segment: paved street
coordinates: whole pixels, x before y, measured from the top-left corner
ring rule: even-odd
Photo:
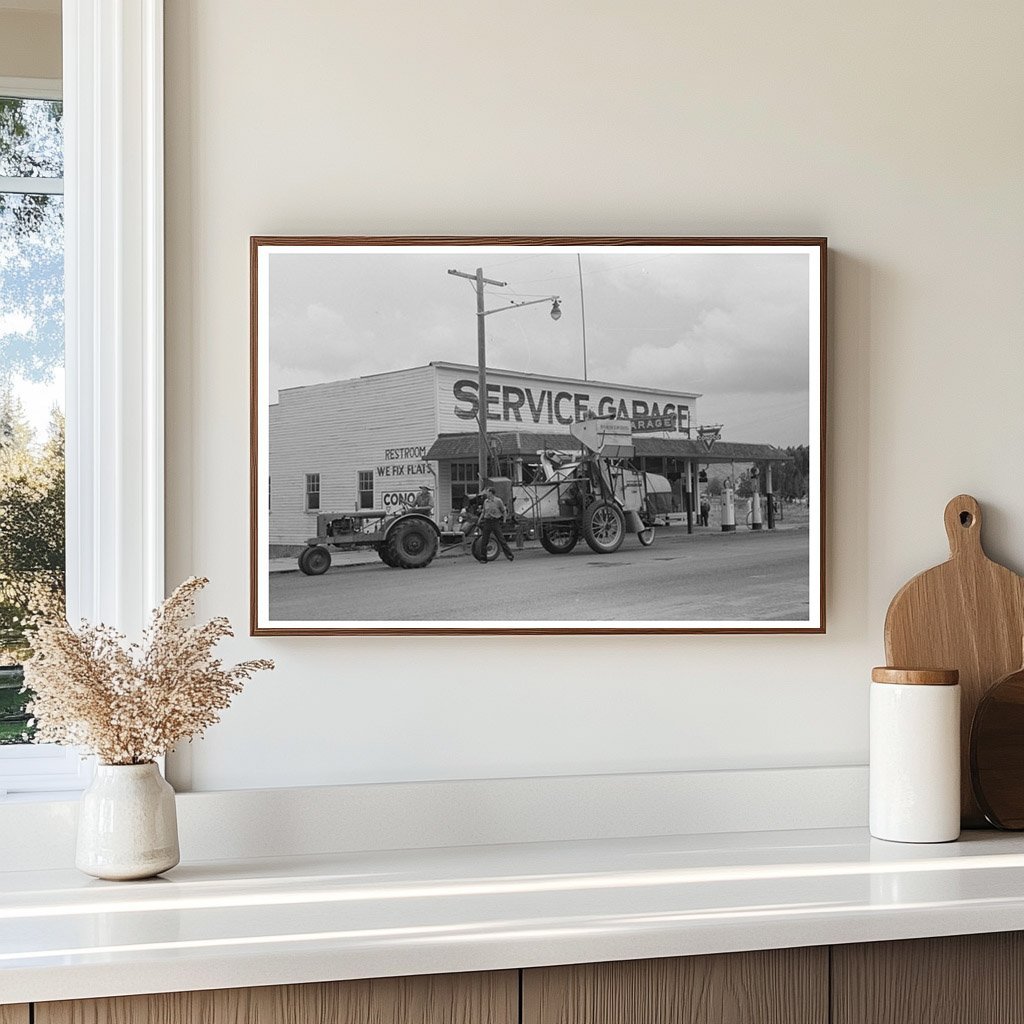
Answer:
[[[643,549],[632,534],[614,555],[596,555],[581,541],[572,553],[556,557],[532,545],[517,554],[514,564],[503,559],[484,566],[469,556],[448,551],[423,570],[391,569],[381,563],[335,566],[321,577],[308,577],[298,572],[273,573],[270,578],[270,612],[274,620],[673,620],[804,620],[808,613],[808,531],[804,528],[773,532],[706,533],[688,536],[684,528],[659,529],[653,546]]]

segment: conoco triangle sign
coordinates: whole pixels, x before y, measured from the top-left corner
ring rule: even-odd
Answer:
[[[704,446],[709,453],[716,440],[720,439],[721,433],[723,426],[721,423],[716,425],[702,425],[697,428],[698,439]]]

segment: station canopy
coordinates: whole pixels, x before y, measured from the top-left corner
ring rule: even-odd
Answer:
[[[721,463],[787,462],[792,458],[784,449],[767,444],[715,441],[710,450],[701,441],[694,439],[649,437],[634,434],[632,440],[636,457],[669,458],[697,461],[704,464]],[[492,455],[510,457],[534,455],[541,450],[572,451],[581,449],[579,442],[567,433],[547,433],[527,431],[488,431],[487,436]],[[474,461],[478,453],[478,432],[440,434],[425,456],[426,461]]]

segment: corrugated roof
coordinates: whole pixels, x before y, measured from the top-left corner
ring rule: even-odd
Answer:
[[[580,450],[579,442],[567,434],[528,432],[489,431],[487,436],[493,452],[506,456],[533,454],[542,449]],[[478,448],[478,432],[469,433],[440,434],[425,456],[427,461],[470,460],[477,458]]]
[[[703,463],[722,462],[787,461],[792,458],[782,449],[768,444],[717,441],[709,452],[700,441],[689,439],[671,439],[634,435],[633,441],[637,456],[695,459]],[[489,431],[487,435],[493,451],[500,455],[511,456],[534,454],[541,449],[578,450],[581,445],[568,434],[515,431]],[[479,435],[475,432],[440,435],[426,454],[427,461],[474,460],[477,456]]]
[[[634,444],[638,456],[694,458],[704,462],[715,461],[722,462],[787,461],[791,458],[783,449],[767,444],[738,442],[716,441],[709,452],[701,441],[690,439],[670,439],[638,436],[634,435]]]

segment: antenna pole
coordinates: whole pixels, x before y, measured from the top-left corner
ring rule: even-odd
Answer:
[[[582,273],[581,254],[577,253],[581,307],[582,329],[583,355],[583,377],[585,381],[588,380],[587,359],[586,332],[585,305]]]

